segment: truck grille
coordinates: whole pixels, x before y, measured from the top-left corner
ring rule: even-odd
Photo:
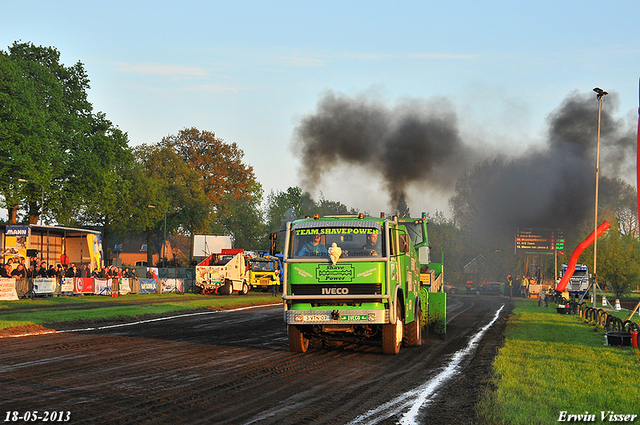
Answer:
[[[379,283],[375,284],[291,284],[291,294],[294,295],[382,295],[382,284]]]

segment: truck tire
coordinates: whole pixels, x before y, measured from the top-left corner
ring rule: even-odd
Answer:
[[[249,287],[247,283],[245,282],[243,282],[242,288],[240,292],[240,295],[247,295],[249,291]]]
[[[410,346],[422,346],[422,330],[421,313],[420,304],[416,305],[415,319],[413,322],[406,324],[404,329],[405,335],[405,345]]]
[[[223,286],[221,291],[218,291],[222,294],[220,295],[231,295],[233,292],[233,283],[228,280],[226,280]]]
[[[309,340],[304,335],[297,327],[293,325],[288,325],[288,334],[290,351],[298,353],[304,353],[307,351],[309,344]]]
[[[396,324],[386,324],[382,326],[382,345],[383,353],[389,355],[396,355],[399,353],[402,342],[404,325],[401,316],[401,308],[399,303],[397,303],[396,314]]]

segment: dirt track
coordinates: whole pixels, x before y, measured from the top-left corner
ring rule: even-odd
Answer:
[[[419,410],[417,421],[431,424],[472,423],[478,395],[487,387],[493,357],[501,344],[506,315],[512,310],[509,300],[497,297],[460,297],[450,297],[448,333],[446,340],[427,335],[423,347],[403,348],[399,356],[385,356],[377,346],[347,346],[311,349],[304,355],[290,353],[280,306],[206,313],[97,330],[0,339],[0,415],[12,410],[23,414],[27,411],[70,411],[71,423],[146,424],[294,424],[397,423],[414,402],[410,392],[429,382],[450,363],[451,355],[467,345],[470,338],[491,321],[499,307],[506,304],[496,323],[487,330],[475,353],[464,358],[460,365],[461,371],[437,389],[437,396],[430,396]],[[395,409],[379,408],[395,399]]]

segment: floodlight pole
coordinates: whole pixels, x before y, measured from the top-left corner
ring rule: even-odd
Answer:
[[[601,124],[601,117],[602,97],[608,94],[608,93],[597,87],[592,90],[597,93],[598,107],[598,117],[597,140],[596,167],[595,201],[594,228],[594,250],[593,273],[592,296],[592,307],[595,308],[596,304],[597,273],[597,239],[598,217],[598,199],[599,177],[600,144]]]

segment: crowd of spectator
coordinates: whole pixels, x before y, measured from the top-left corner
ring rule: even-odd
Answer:
[[[74,262],[68,265],[57,264],[55,267],[53,264],[47,265],[46,261],[34,259],[30,260],[30,264],[27,268],[25,258],[16,264],[14,264],[13,259],[8,259],[7,262],[0,267],[0,277],[17,279],[42,278],[55,278],[92,277],[100,279],[121,278],[138,278],[134,268],[110,266],[101,268],[92,269],[90,265],[82,265],[79,269]]]

